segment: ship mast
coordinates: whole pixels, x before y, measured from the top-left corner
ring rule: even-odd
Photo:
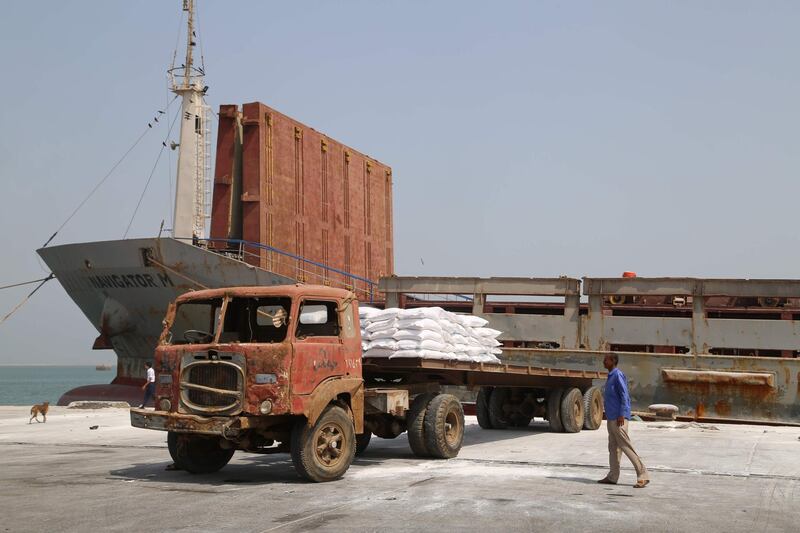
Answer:
[[[175,58],[169,71],[171,91],[182,98],[179,150],[172,232],[174,238],[195,240],[206,238],[205,229],[209,205],[208,193],[209,189],[210,155],[208,118],[209,110],[204,100],[205,90],[203,68],[194,67],[193,51],[196,45],[194,0],[183,0],[183,11],[187,12],[187,36],[185,62],[176,68]]]

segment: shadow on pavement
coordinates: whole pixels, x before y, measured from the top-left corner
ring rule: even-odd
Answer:
[[[557,476],[546,476],[547,479],[552,479],[584,484],[593,485],[598,487],[611,488],[616,487],[613,485],[598,484],[596,480],[603,476],[600,476],[596,479],[584,478],[577,477]]]
[[[123,468],[109,471],[112,477],[140,481],[165,483],[185,483],[216,486],[244,484],[298,483],[305,483],[296,473],[288,455],[265,455],[237,452],[231,462],[219,471],[211,474],[192,474],[185,471],[165,469],[173,462],[142,463]]]

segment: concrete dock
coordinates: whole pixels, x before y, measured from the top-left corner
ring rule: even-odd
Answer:
[[[473,417],[468,417],[465,444],[458,458],[447,460],[421,460],[411,454],[404,435],[394,440],[375,439],[342,480],[320,485],[299,480],[287,455],[254,455],[237,452],[229,466],[208,477],[164,469],[170,462],[165,433],[130,428],[126,409],[78,410],[52,407],[46,424],[28,424],[28,407],[0,407],[0,514],[2,531],[477,531],[703,531],[796,531],[800,516],[800,428],[727,425],[633,422],[630,436],[651,473],[652,483],[644,489],[631,488],[636,476],[625,458],[619,486],[598,485],[595,481],[607,473],[606,428],[574,434],[549,433],[541,421],[521,430],[482,431]]]

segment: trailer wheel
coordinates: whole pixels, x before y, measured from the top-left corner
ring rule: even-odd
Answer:
[[[561,432],[564,430],[561,419],[561,401],[563,393],[563,389],[550,389],[547,398],[547,417],[550,429],[554,432]]]
[[[528,427],[530,424],[533,418],[532,416],[528,416],[520,412],[518,412],[511,415],[510,419],[512,427]]]
[[[218,438],[206,437],[184,434],[176,434],[174,438],[175,465],[193,474],[206,474],[215,472],[227,465],[233,455],[234,450],[220,447]],[[169,434],[168,436],[168,449],[169,447]]]
[[[583,428],[590,430],[596,430],[600,427],[602,423],[604,406],[602,393],[598,387],[591,387],[583,394],[584,412],[584,419]]]
[[[424,393],[416,396],[412,402],[408,412],[407,425],[408,442],[413,453],[418,457],[430,457],[431,453],[427,448],[425,441],[425,433],[424,421],[429,403],[438,393]]]
[[[583,396],[578,388],[570,388],[564,394],[561,403],[561,421],[565,432],[570,433],[577,433],[582,429],[584,422],[584,411]]]
[[[511,422],[504,409],[508,401],[510,389],[507,387],[495,387],[490,396],[488,406],[488,412],[491,425],[494,429],[505,429],[509,426]]]
[[[478,393],[476,401],[476,415],[480,427],[484,429],[493,429],[489,413],[489,401],[491,396],[492,388],[490,387],[481,387]]]
[[[178,453],[178,444],[179,434],[175,432],[170,431],[167,436],[167,440],[168,450],[171,457],[173,461],[175,470],[186,470]]]
[[[304,421],[298,422],[293,429],[291,439],[291,454],[293,463],[296,470],[301,476],[311,481],[320,482],[332,481],[340,477],[347,471],[353,460],[355,453],[355,433],[352,419],[345,410],[338,406],[330,405],[321,415],[312,428]]]
[[[356,436],[356,444],[355,455],[359,456],[365,452],[370,442],[372,434],[369,430],[365,430],[362,434]]]
[[[440,394],[429,403],[424,421],[426,448],[434,458],[448,459],[457,456],[463,443],[464,427],[464,415],[461,403],[455,396],[448,394]]]

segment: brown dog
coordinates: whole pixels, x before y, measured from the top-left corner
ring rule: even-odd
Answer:
[[[41,421],[38,420],[38,414],[41,414],[43,418],[42,422],[46,422],[46,415],[49,409],[49,402],[43,402],[45,403],[34,405],[31,409],[31,417],[29,421],[30,425],[35,417],[37,423]]]

